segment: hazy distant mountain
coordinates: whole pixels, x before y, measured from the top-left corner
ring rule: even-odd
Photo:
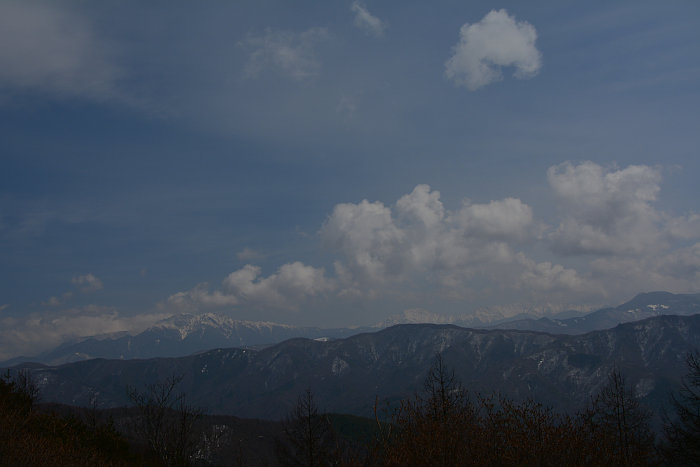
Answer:
[[[615,308],[606,308],[586,314],[576,310],[562,311],[545,318],[536,318],[526,314],[527,310],[509,318],[503,313],[497,313],[490,318],[485,314],[447,316],[419,309],[406,310],[372,327],[326,329],[314,327],[302,327],[266,322],[238,321],[227,316],[213,313],[177,315],[159,322],[150,328],[136,335],[121,332],[89,337],[63,344],[54,349],[32,357],[19,357],[0,363],[6,367],[30,361],[51,365],[80,361],[95,358],[124,359],[161,357],[178,357],[216,348],[237,347],[252,347],[275,344],[296,337],[336,339],[400,324],[452,324],[464,327],[538,331],[556,334],[581,334],[595,330],[610,329],[618,324],[666,314],[685,315],[700,313],[700,294],[673,294],[665,292],[642,293],[630,301]]]
[[[566,319],[549,317],[545,317],[537,319],[529,318],[508,321],[489,327],[499,329],[512,329],[547,332],[557,334],[582,334],[590,331],[608,329],[620,324],[662,315],[689,315],[700,313],[700,294],[674,294],[666,292],[641,293],[628,302],[613,308],[604,308],[585,315]]]
[[[630,322],[661,315],[688,315],[700,313],[700,294],[674,294],[667,292],[652,292],[639,294],[631,300],[614,308],[605,308],[590,312],[583,312],[579,310],[561,310],[553,313],[545,308],[536,310],[511,308],[505,311],[496,309],[469,315],[444,315],[420,309],[412,309],[393,315],[377,326],[386,327],[398,324],[416,324],[420,323],[443,324],[452,324],[465,327],[538,331],[559,334],[582,334],[590,331],[608,329],[622,323]]]
[[[485,328],[494,327],[503,323],[524,320],[535,320],[545,315],[554,318],[562,319],[583,316],[589,312],[570,309],[553,311],[551,307],[539,307],[535,308],[524,306],[510,306],[481,309],[468,314],[445,315],[421,309],[409,309],[392,315],[388,318],[375,326],[381,328],[388,327],[399,324],[452,324],[464,327]]]
[[[193,402],[212,412],[248,417],[279,418],[284,416],[304,389],[311,388],[323,410],[370,416],[375,399],[393,401],[408,396],[421,389],[423,380],[436,353],[440,352],[469,390],[489,393],[495,390],[518,399],[531,397],[560,409],[573,410],[586,403],[605,381],[607,375],[614,367],[622,370],[639,394],[656,406],[667,399],[669,389],[677,387],[679,379],[686,371],[684,360],[688,351],[700,347],[700,315],[690,316],[660,316],[637,322],[620,325],[612,329],[574,336],[518,331],[465,329],[451,325],[404,325],[333,341],[294,339],[261,350],[239,349],[220,349],[186,357],[142,360],[92,360],[55,367],[33,367],[32,372],[39,382],[43,400],[79,405],[119,406],[127,403],[125,388],[127,384],[139,386],[175,374],[185,375],[182,388]]]
[[[234,347],[245,347],[275,344],[294,337],[320,338],[334,338],[345,337],[368,330],[369,328],[348,329],[350,328],[326,329],[311,327],[302,327],[266,322],[239,321],[224,315],[212,313],[203,314],[180,314],[161,321],[139,334],[133,335],[121,332],[85,338],[76,342],[65,343],[52,350],[33,357],[20,357],[2,363],[6,367],[29,361],[54,365],[96,358],[123,359],[165,357],[177,357],[215,348]]]

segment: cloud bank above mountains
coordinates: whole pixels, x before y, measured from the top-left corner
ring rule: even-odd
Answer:
[[[236,318],[322,326],[376,323],[402,310],[421,309],[443,314],[539,309],[617,304],[642,291],[696,292],[700,285],[700,219],[697,203],[700,36],[698,17],[687,4],[640,1],[633,5],[596,1],[577,6],[520,2],[380,2],[364,0],[333,2],[238,1],[203,4],[174,0],[164,6],[147,2],[73,2],[68,0],[0,1],[0,139],[3,143],[0,191],[0,344],[14,352],[82,334],[134,329],[172,312],[217,310]]]
[[[466,199],[453,210],[444,206],[440,192],[422,183],[390,205],[380,201],[337,204],[319,228],[316,247],[332,256],[330,267],[309,265],[299,261],[281,264],[274,272],[264,275],[260,266],[249,263],[225,276],[218,287],[203,282],[163,299],[153,312],[136,316],[122,316],[115,308],[93,305],[75,305],[73,290],[50,298],[46,304],[59,311],[32,314],[28,320],[1,318],[3,340],[18,349],[35,347],[37,339],[56,345],[67,337],[125,330],[139,330],[174,313],[216,311],[235,314],[239,310],[297,314],[309,308],[342,309],[349,303],[378,303],[410,297],[410,302],[428,307],[438,298],[444,303],[466,304],[471,300],[506,305],[499,297],[517,297],[522,304],[543,308],[576,303],[602,303],[620,301],[642,290],[662,289],[680,292],[700,288],[700,215],[673,216],[654,206],[661,191],[662,168],[649,166],[605,167],[589,161],[577,163],[567,162],[548,168],[546,177],[559,213],[558,223],[549,224],[538,218],[536,210],[518,198],[511,197],[476,204]],[[103,281],[90,273],[72,277],[72,285],[83,295],[104,291]],[[261,255],[245,248],[240,255],[243,260],[263,259]]]
[[[446,209],[439,192],[426,185],[419,185],[389,206],[382,201],[337,204],[318,232],[320,246],[334,257],[332,271],[296,262],[285,264],[268,276],[261,275],[261,267],[249,264],[227,276],[220,288],[210,291],[205,283],[171,296],[163,306],[169,309],[196,311],[226,306],[273,307],[294,311],[313,300],[322,300],[330,307],[335,300],[347,298],[370,300],[408,294],[420,302],[421,296],[439,296],[456,301],[475,296],[517,295],[552,302],[567,300],[603,301],[648,289],[692,290],[700,286],[700,242],[700,223],[696,214],[674,217],[657,209],[654,204],[661,188],[662,172],[660,168],[646,166],[604,167],[592,162],[566,163],[548,168],[547,177],[552,195],[559,209],[559,223],[551,226],[538,219],[532,207],[517,198],[510,197],[479,204],[466,200],[455,210]],[[685,259],[674,267],[680,255]]]

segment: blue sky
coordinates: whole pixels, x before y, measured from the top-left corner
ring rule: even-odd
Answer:
[[[242,2],[0,2],[0,357],[29,353],[71,337],[124,329],[135,330],[177,312],[224,312],[235,318],[328,326],[374,324],[403,309],[498,317],[519,310],[549,310],[617,304],[643,291],[697,292],[700,287],[700,218],[697,212],[700,132],[700,6],[697,2],[371,2]]]

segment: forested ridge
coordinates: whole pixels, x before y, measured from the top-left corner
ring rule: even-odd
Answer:
[[[310,388],[300,394],[293,410],[280,422],[243,420],[232,417],[212,417],[188,403],[186,394],[179,392],[180,377],[175,376],[147,386],[125,388],[134,404],[131,408],[111,411],[37,405],[40,395],[29,373],[6,374],[0,381],[0,461],[3,465],[362,465],[370,466],[437,465],[696,465],[700,460],[700,361],[695,353],[687,357],[688,372],[681,388],[669,401],[674,409],[665,417],[662,429],[654,431],[650,425],[651,412],[642,404],[619,370],[609,373],[606,385],[576,414],[560,413],[533,400],[515,401],[498,394],[471,394],[437,353],[420,392],[392,406],[384,406],[376,399],[374,420],[321,412]]]

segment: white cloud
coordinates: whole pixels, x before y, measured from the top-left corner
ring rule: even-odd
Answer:
[[[676,287],[687,290],[697,290],[700,286],[700,243],[696,243],[688,247],[678,249],[663,257],[657,263],[657,269],[663,274],[674,278],[677,280],[683,280],[687,282],[681,286]]]
[[[370,203],[367,199],[357,204],[338,204],[323,226],[320,233],[324,247],[342,255],[342,261],[336,262],[336,273],[341,284],[350,284],[344,291],[356,295],[361,289],[376,296],[378,288],[395,286],[400,287],[419,281],[424,287],[427,282],[454,290],[465,289],[465,282],[477,275],[486,276],[502,272],[505,265],[512,264],[515,258],[507,241],[526,240],[533,219],[530,208],[519,200],[511,198],[486,204],[466,204],[454,214],[446,210],[440,200],[440,193],[425,185],[417,185],[411,193],[403,196],[397,201],[395,213],[381,202]]]
[[[676,293],[695,293],[700,287],[700,248],[696,246],[647,256],[632,257],[628,256],[614,256],[597,258],[591,262],[591,269],[590,274],[606,291],[609,295],[614,297],[625,296],[630,297],[642,291],[650,291],[661,290]]]
[[[320,64],[316,58],[315,49],[316,44],[328,37],[328,31],[324,28],[312,28],[300,33],[267,29],[262,36],[251,35],[240,44],[251,50],[248,62],[245,69],[246,75],[250,77],[258,76],[264,69],[270,69],[288,75],[297,80],[307,79],[317,75],[320,69]]]
[[[693,239],[700,238],[700,215],[699,215],[693,213],[686,216],[681,216],[673,218],[665,218],[666,226],[666,232],[671,239]]]
[[[358,1],[354,1],[351,6],[351,10],[355,13],[354,24],[358,28],[363,30],[366,34],[373,35],[377,37],[381,36],[386,28],[386,24],[377,17],[371,14],[363,4]]]
[[[524,267],[518,279],[518,286],[522,289],[534,289],[534,293],[544,293],[561,292],[565,296],[571,296],[572,293],[591,293],[595,286],[587,280],[579,275],[575,269],[566,268],[562,265],[545,262],[538,263],[526,257],[521,252],[518,256],[518,262]]]
[[[465,204],[456,216],[459,223],[467,234],[471,236],[493,239],[513,240],[526,239],[532,235],[533,215],[531,208],[516,198],[506,198],[506,199],[479,205]]]
[[[198,311],[205,308],[219,308],[227,306],[238,306],[255,308],[272,307],[279,309],[296,310],[305,300],[325,294],[335,288],[334,282],[325,276],[324,270],[305,265],[299,261],[281,265],[277,272],[266,277],[261,277],[261,268],[250,264],[229,274],[222,282],[222,289],[210,292],[207,284],[200,284],[187,292],[179,292],[169,297],[166,304],[161,304],[161,307],[171,307],[183,311]]]
[[[646,166],[630,166],[621,170],[606,169],[592,162],[585,162],[575,165],[568,162],[550,168],[547,173],[549,182],[562,209],[564,216],[556,231],[551,234],[552,246],[556,252],[564,254],[637,254],[651,250],[655,251],[664,247],[661,221],[664,217],[652,205],[660,189],[661,174],[658,169]],[[680,220],[673,225],[678,232],[687,230]]]
[[[514,77],[522,79],[531,78],[539,72],[541,65],[541,54],[535,46],[537,35],[535,28],[525,21],[518,21],[503,9],[490,11],[480,22],[473,24],[465,23],[460,30],[460,41],[453,47],[453,54],[446,63],[446,76],[456,84],[474,90],[502,79],[501,68],[511,66],[515,67]]]
[[[103,288],[103,284],[101,280],[89,272],[88,274],[72,277],[72,284],[79,288],[84,293],[100,290]]]
[[[577,164],[565,163],[550,168],[547,175],[561,214],[554,228],[540,223],[529,205],[514,196],[482,203],[465,201],[454,212],[446,208],[438,191],[421,184],[389,206],[381,201],[337,204],[319,230],[320,242],[332,258],[334,276],[327,277],[324,270],[298,262],[285,264],[270,276],[262,276],[260,267],[249,264],[225,277],[219,290],[212,291],[204,284],[169,297],[168,305],[190,310],[228,306],[253,309],[297,309],[303,304],[332,306],[335,301],[353,303],[374,299],[391,300],[397,298],[423,306],[432,300],[474,304],[515,302],[552,307],[579,302],[586,304],[622,300],[646,290],[693,291],[700,287],[700,215],[676,216],[657,210],[653,205],[660,191],[660,169],[644,166],[606,169],[590,161]],[[591,261],[573,256],[583,253],[593,256]]]
[[[295,309],[302,300],[323,294],[334,288],[333,282],[326,278],[324,270],[305,265],[300,262],[293,262],[280,267],[276,273],[266,277],[260,277],[260,267],[248,265],[241,269],[230,274],[223,282],[225,290],[246,301],[275,307]]]
[[[106,47],[93,31],[89,23],[78,14],[67,9],[62,9],[55,3],[16,1],[0,2],[0,88],[37,90],[61,96],[106,99],[114,96],[116,83],[121,74],[120,69],[109,59]]]
[[[428,185],[417,185],[411,193],[403,196],[397,201],[396,206],[397,212],[399,217],[403,223],[408,224],[419,225],[423,228],[429,229],[437,226],[444,221],[445,213],[445,209],[440,199],[440,192],[436,190],[432,191]]]
[[[358,204],[345,203],[336,205],[331,215],[324,224],[321,230],[321,238],[324,246],[335,252],[343,255],[353,273],[371,282],[379,283],[384,281],[388,275],[399,271],[401,259],[401,243],[405,234],[394,223],[390,209],[380,202],[369,203],[366,199]]]
[[[660,191],[661,169],[634,164],[623,169],[609,168],[588,161],[575,164],[567,162],[548,169],[548,179],[563,216],[558,225],[548,236],[551,249],[562,256],[587,255],[595,257],[589,264],[589,284],[597,284],[589,290],[598,289],[601,296],[628,297],[645,290],[665,290],[673,292],[687,292],[700,288],[700,244],[684,247],[684,241],[700,239],[700,215],[677,216],[661,211],[654,206]]]

